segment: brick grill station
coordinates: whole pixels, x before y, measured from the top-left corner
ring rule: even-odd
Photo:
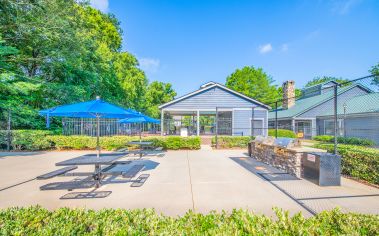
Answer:
[[[283,170],[299,178],[303,177],[302,169],[301,160],[304,155],[309,152],[326,152],[323,150],[306,147],[301,147],[300,141],[296,139],[281,138],[275,139],[271,137],[264,138],[258,136],[255,140],[249,143],[249,155],[257,160]]]

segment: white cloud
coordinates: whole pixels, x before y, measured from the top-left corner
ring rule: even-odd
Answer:
[[[338,1],[334,1],[333,4],[332,11],[339,14],[344,15],[344,14],[348,14],[354,6],[359,4],[362,1],[360,0],[340,0]]]
[[[265,54],[271,52],[273,49],[272,45],[269,43],[268,44],[262,45],[259,47],[259,51],[261,54]]]
[[[139,60],[140,68],[145,71],[147,72],[156,73],[160,66],[160,61],[158,59],[148,58],[142,58],[140,59]]]
[[[310,40],[316,38],[320,35],[320,30],[318,29],[313,31],[312,31],[306,35],[306,40]]]
[[[282,44],[281,47],[281,51],[284,52],[288,51],[288,44],[284,43],[286,44]]]
[[[108,0],[90,0],[90,5],[95,8],[103,12],[108,12],[109,8],[108,9],[109,5],[109,4]]]

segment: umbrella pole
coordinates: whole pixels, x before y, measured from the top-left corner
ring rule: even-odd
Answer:
[[[100,155],[100,142],[99,138],[100,134],[100,122],[99,115],[96,116],[97,122],[97,141],[96,139],[97,144],[95,145],[97,145],[96,150],[97,148],[97,156],[99,159]]]
[[[141,123],[139,123],[139,137],[140,135],[139,139],[140,143],[142,139],[141,135],[142,137],[141,130]]]

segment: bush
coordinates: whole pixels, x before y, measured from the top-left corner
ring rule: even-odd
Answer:
[[[255,138],[251,137],[252,136],[218,136],[219,147],[224,148],[247,148],[248,142]],[[212,140],[212,145],[216,145],[216,137],[213,137]]]
[[[213,212],[206,215],[190,211],[181,217],[171,217],[160,215],[149,209],[136,210],[114,209],[104,209],[99,211],[79,209],[60,208],[54,211],[49,211],[38,206],[26,208],[12,208],[0,210],[0,235],[7,235],[379,235],[379,216],[353,213],[343,213],[338,209],[323,212],[313,217],[305,218],[299,213],[291,217],[289,213],[281,210],[275,209],[277,217],[275,219],[262,215],[257,215],[247,210],[234,210],[230,213],[223,212],[219,213]]]
[[[326,135],[317,135],[319,136],[314,136],[313,139],[317,141],[326,142],[334,142],[334,136]]]
[[[278,137],[296,138],[297,138],[296,134],[291,130],[282,129],[278,129]],[[268,135],[274,137],[275,137],[275,129],[269,129],[268,131]]]
[[[50,135],[54,133],[52,131],[40,130],[12,130],[11,135],[12,143],[11,141],[11,146],[12,150],[20,151],[23,150],[41,150],[50,149],[51,147],[51,143],[48,139],[48,135]],[[5,147],[6,146],[7,138],[7,132],[3,130],[0,134],[0,142],[1,146]]]
[[[374,146],[375,144],[375,142],[371,140],[362,138],[350,137],[337,137],[337,142],[343,144],[347,144],[363,146]],[[313,137],[314,140],[324,142],[334,142],[334,136],[326,135],[321,135]]]
[[[163,147],[164,149],[171,150],[188,149],[192,150],[196,150],[201,148],[201,141],[200,137],[186,137],[172,136],[169,136],[165,137],[147,137],[143,140],[152,141],[154,146],[159,147]]]
[[[152,141],[154,147],[162,147],[167,150],[190,149],[200,149],[200,137],[187,137],[169,136],[167,137],[144,137],[143,140],[146,141]],[[82,136],[50,136],[49,139],[54,145],[53,146],[58,149],[96,149],[96,137]],[[109,137],[100,137],[100,144],[102,149],[109,150],[115,150],[127,147],[127,143],[132,140],[136,140],[140,137],[120,136],[113,136]]]
[[[53,135],[56,133],[52,131],[36,130],[14,130],[12,133],[12,149],[15,151],[28,150],[32,151],[39,150],[53,149],[64,150],[91,150],[96,149],[96,137],[84,136],[75,136]],[[143,140],[152,141],[154,147],[162,147],[169,150],[188,149],[200,149],[201,141],[199,137],[187,137],[170,136],[166,137],[144,137]],[[107,150],[115,150],[127,147],[127,143],[130,141],[139,139],[139,137],[123,136],[109,136],[104,137],[100,137],[100,144],[102,149]],[[2,148],[6,147],[6,132],[0,132],[0,144]]]
[[[341,163],[342,169],[342,173],[349,176],[359,179],[367,181],[374,184],[379,184],[379,150],[377,149],[358,146],[350,145],[338,144],[338,152],[342,157]],[[333,152],[334,146],[333,144],[318,144],[314,147],[327,150],[329,152]]]

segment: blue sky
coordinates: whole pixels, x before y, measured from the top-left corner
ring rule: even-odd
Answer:
[[[253,1],[194,0],[190,1],[178,0],[163,1],[155,0],[92,0],[92,5],[105,12],[113,13],[121,22],[123,33],[123,49],[137,56],[140,62],[140,67],[146,72],[148,79],[172,83],[179,96],[194,90],[207,81],[225,82],[226,77],[236,69],[248,65],[260,67],[274,79],[277,85],[288,79],[296,80],[296,87],[300,88],[308,81],[317,76],[333,76],[351,79],[366,75],[371,67],[379,62],[379,0],[329,0]]]

